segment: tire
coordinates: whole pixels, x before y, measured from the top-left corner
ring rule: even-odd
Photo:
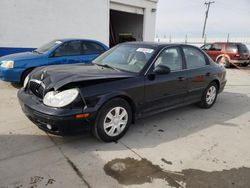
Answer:
[[[29,75],[28,74],[33,70],[31,67],[30,69],[26,69],[22,74],[20,82],[21,85],[25,84],[24,83],[25,78]]]
[[[212,107],[216,101],[218,93],[218,87],[217,83],[213,82],[211,82],[208,86],[203,93],[201,100],[198,104],[199,107],[207,109]],[[208,98],[209,96],[209,92],[210,94],[210,98]]]
[[[132,111],[130,106],[127,101],[121,98],[115,98],[105,103],[99,111],[93,127],[92,128],[92,132],[95,137],[102,141],[107,142],[111,142],[116,141],[123,137],[128,130],[132,120]],[[119,116],[123,115],[119,120]]]
[[[248,65],[248,63],[243,63],[242,62],[241,67],[247,67]]]
[[[226,57],[220,57],[219,59],[218,57],[217,63],[222,65],[226,68],[230,68],[231,66],[231,65],[228,58]]]

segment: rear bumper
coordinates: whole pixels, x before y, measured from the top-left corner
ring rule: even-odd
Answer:
[[[1,67],[0,68],[0,80],[6,81],[9,82],[18,83],[20,82],[20,78],[22,73],[22,70],[17,69],[13,68],[14,69],[9,69]]]
[[[224,89],[227,82],[227,80],[224,80],[224,81],[220,83],[220,86],[219,93],[223,92]]]
[[[36,97],[27,93],[22,89],[21,88],[18,92],[18,96],[19,102],[23,111],[28,118],[36,125],[41,129],[47,132],[57,135],[67,135],[85,130],[89,128],[89,125],[93,124],[92,123],[92,119],[90,118],[78,119],[74,117],[76,116],[74,115],[83,113],[83,109],[82,108],[78,109],[61,109],[49,107],[46,106]]]
[[[248,59],[246,60],[230,60],[229,62],[233,64],[249,64],[250,62],[250,60]]]

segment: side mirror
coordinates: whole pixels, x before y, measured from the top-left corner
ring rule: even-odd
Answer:
[[[159,65],[156,67],[155,68],[153,71],[154,73],[158,75],[169,74],[171,72],[170,68],[164,65]]]

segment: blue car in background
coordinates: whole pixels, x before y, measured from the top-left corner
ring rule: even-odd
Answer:
[[[0,79],[4,81],[15,83],[23,83],[26,76],[35,68],[40,66],[57,65],[67,64],[84,63],[89,63],[98,56],[109,48],[100,42],[92,40],[80,39],[62,39],[60,40],[54,40],[31,52],[26,52],[13,54],[1,57],[0,60]]]

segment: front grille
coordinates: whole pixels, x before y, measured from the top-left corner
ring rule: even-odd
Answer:
[[[31,92],[35,95],[40,98],[43,98],[44,96],[45,91],[45,87],[42,81],[38,80],[31,79],[29,82],[29,88]]]

